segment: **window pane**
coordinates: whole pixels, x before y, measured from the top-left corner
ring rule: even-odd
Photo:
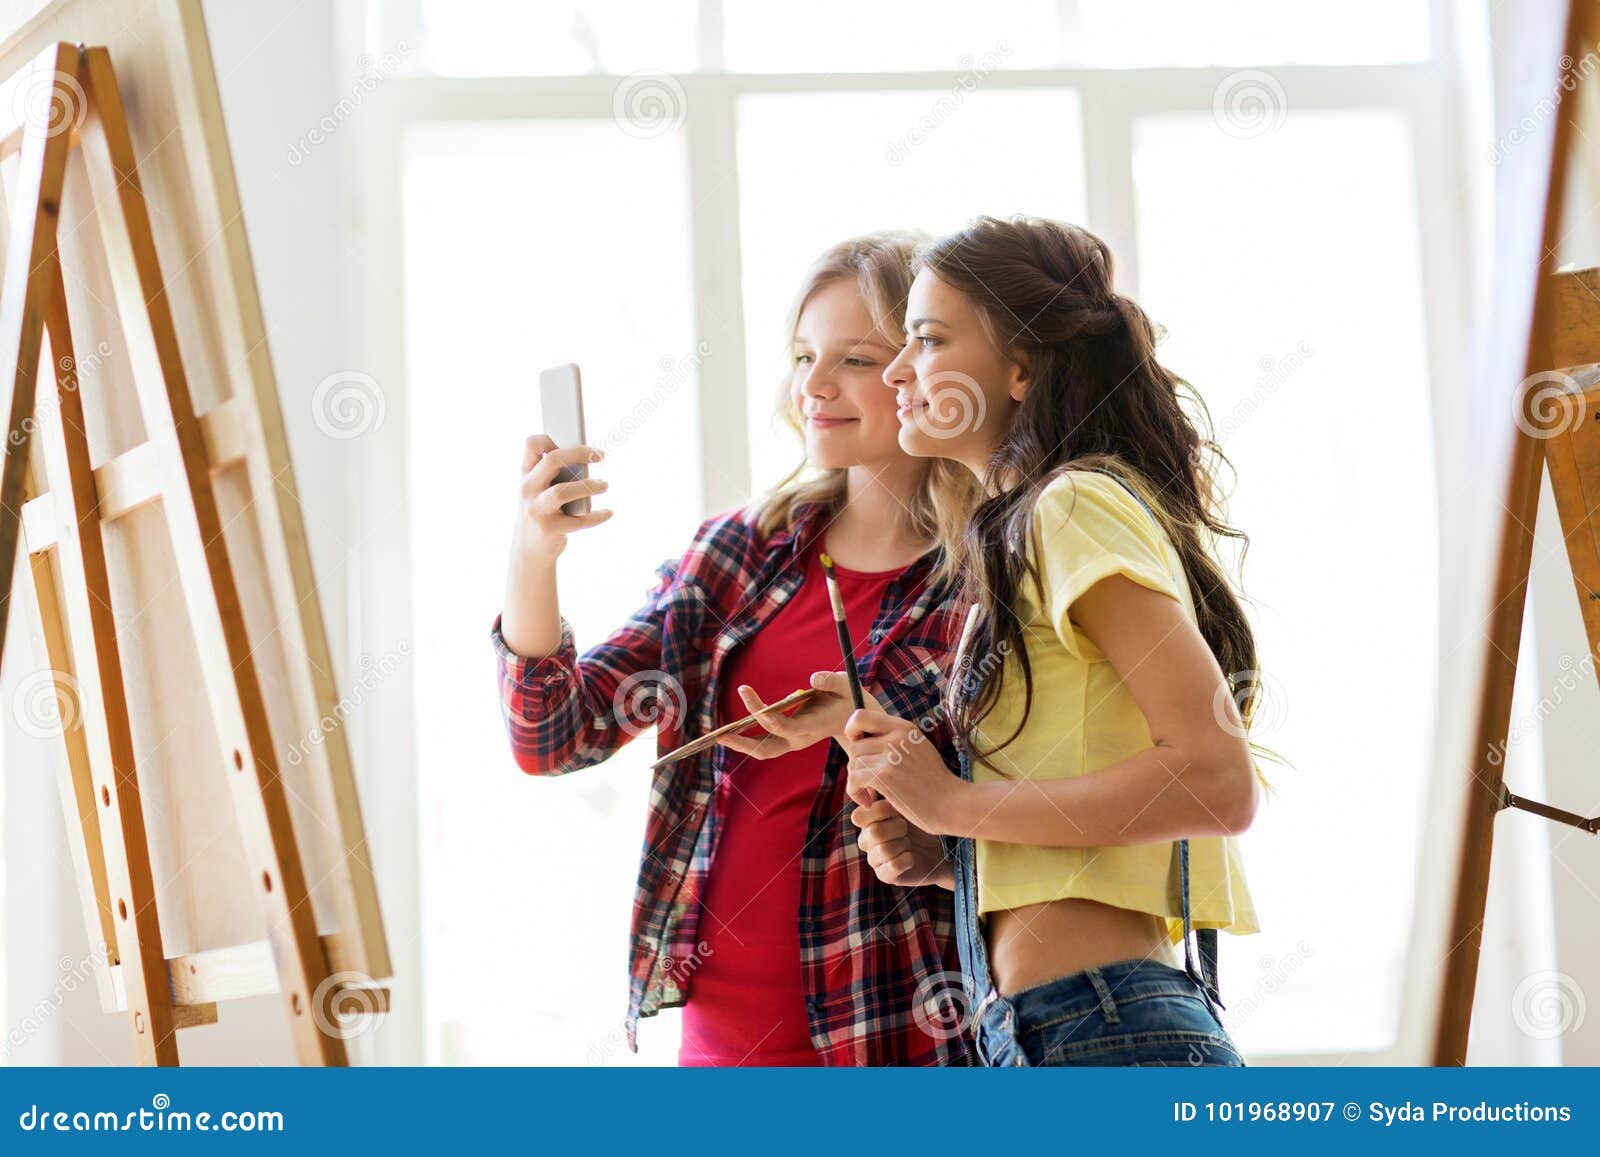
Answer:
[[[625,74],[647,68],[679,73],[696,68],[697,4],[692,0],[655,0],[645,5],[626,0],[595,0],[527,3],[522,0],[421,0],[421,27],[414,37],[421,42],[408,54],[413,68],[434,74],[464,76],[512,75]]]
[[[404,180],[408,462],[416,641],[417,751],[422,841],[423,943],[430,1060],[454,1063],[634,1063],[617,1031],[627,1007],[627,925],[640,852],[653,737],[645,733],[606,766],[555,779],[529,779],[513,765],[497,705],[488,628],[502,602],[522,440],[541,426],[536,386],[540,367],[572,359],[583,367],[587,436],[609,452],[600,472],[612,488],[597,504],[617,510],[610,524],[572,537],[560,563],[562,604],[583,651],[640,605],[659,561],[682,554],[700,515],[685,169],[681,133],[640,141],[605,121],[419,127],[406,138]],[[641,1032],[642,1059],[671,1063],[677,1044],[671,1020],[660,1017]]]
[[[1170,332],[1161,359],[1200,390],[1238,478],[1228,517],[1252,536],[1244,578],[1264,670],[1263,743],[1294,762],[1262,768],[1279,789],[1242,845],[1264,932],[1255,937],[1221,937],[1231,1028],[1247,1053],[1382,1048],[1394,1038],[1412,908],[1412,879],[1427,769],[1437,650],[1438,523],[1412,146],[1403,120],[1390,113],[1298,114],[1267,134],[1240,140],[1207,115],[1152,119],[1136,125],[1135,164],[1141,303]]]
[[[747,72],[850,72],[1072,67],[1101,68],[1292,64],[1365,64],[1426,59],[1429,52],[1429,17],[1427,0],[1356,0],[1335,6],[1289,5],[1270,0],[1003,0],[974,4],[964,0],[926,0],[909,13],[899,6],[858,4],[850,0],[817,0],[801,12],[761,0],[722,0],[727,68]]]
[[[1058,60],[1060,47],[1056,0],[990,0],[978,6],[965,0],[925,0],[915,6],[861,4],[852,0],[815,0],[801,9],[761,0],[722,0],[725,64],[731,72],[851,72],[1052,67]]]
[[[1085,200],[1079,103],[1075,92],[1056,90],[965,93],[959,89],[867,94],[744,96],[738,106],[738,155],[752,465],[757,492],[773,484],[800,460],[799,438],[772,418],[786,365],[784,321],[793,296],[812,261],[829,245],[855,234],[888,228],[921,229],[937,235],[961,227],[975,215],[1027,213],[1083,220]]]
[[[1080,23],[1065,29],[1066,63],[1085,67],[1214,66],[1258,64],[1371,64],[1425,60],[1430,51],[1428,0],[1348,0],[1336,5],[1296,5],[1270,0],[1079,0]]]

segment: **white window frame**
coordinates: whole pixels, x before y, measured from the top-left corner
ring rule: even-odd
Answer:
[[[350,512],[361,541],[350,569],[350,654],[377,653],[413,633],[406,510],[406,388],[403,331],[402,140],[407,128],[428,122],[611,118],[619,75],[467,78],[395,74],[365,98],[358,131],[343,144],[347,214],[357,231],[356,358],[383,386],[389,415],[382,427],[353,445]],[[1401,116],[1413,140],[1428,362],[1440,502],[1462,489],[1466,472],[1468,359],[1474,246],[1468,232],[1470,167],[1464,152],[1456,63],[1457,30],[1452,0],[1430,0],[1432,56],[1424,62],[1341,66],[1260,65],[1283,87],[1289,112],[1381,110]],[[693,339],[720,351],[701,367],[698,386],[700,444],[715,446],[723,470],[702,479],[702,515],[739,505],[748,497],[749,465],[738,187],[717,175],[737,171],[734,130],[737,101],[746,94],[953,90],[960,72],[738,74],[721,71],[721,3],[700,0],[700,72],[677,76],[684,91],[695,309]],[[394,1008],[373,1044],[378,1063],[413,1064],[424,1061],[417,771],[412,720],[417,709],[409,667],[385,682],[352,732],[397,975]],[[985,75],[984,89],[1073,88],[1081,98],[1088,226],[1117,253],[1118,290],[1137,296],[1139,263],[1132,168],[1134,123],[1149,115],[1210,112],[1216,90],[1241,67],[1108,69],[1078,68],[995,70]],[[388,1],[347,9],[344,33],[350,56],[391,52],[419,22],[415,3]],[[1255,1064],[1393,1064],[1393,1049],[1331,1054],[1251,1055]],[[1441,536],[1449,539],[1455,522],[1441,509]],[[1457,557],[1453,542],[1441,540],[1441,558]]]

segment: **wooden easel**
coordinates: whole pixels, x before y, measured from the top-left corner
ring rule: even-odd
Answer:
[[[217,1022],[217,1003],[207,992],[279,991],[298,1059],[307,1064],[346,1065],[346,1043],[328,1012],[349,992],[318,930],[217,501],[211,473],[261,444],[262,433],[240,406],[195,414],[122,101],[108,50],[54,43],[30,65],[33,88],[48,84],[50,116],[11,127],[0,140],[0,160],[20,153],[20,174],[9,200],[9,226],[0,296],[0,388],[9,393],[0,514],[0,575],[12,576],[22,535],[30,563],[17,578],[32,600],[58,698],[74,704],[75,721],[64,729],[66,797],[77,802],[68,827],[79,826],[119,1004],[127,1009],[135,1059],[142,1064],[178,1064],[177,1029]],[[238,829],[258,887],[237,903],[261,906],[275,975],[262,980],[262,961],[237,954],[225,961],[167,956],[163,939],[102,531],[104,524],[158,499],[161,503],[210,702]],[[60,207],[74,147],[87,174],[148,441],[94,468],[91,461],[58,240]],[[11,587],[0,582],[0,651],[4,646]],[[387,991],[367,987],[362,1011],[386,1009]],[[41,345],[47,337],[51,374],[41,374]]]
[[[1504,786],[1504,772],[1514,684],[1543,468],[1548,465],[1592,660],[1600,655],[1600,385],[1579,385],[1596,375],[1573,370],[1600,362],[1600,268],[1557,273],[1561,218],[1576,139],[1594,149],[1595,134],[1576,131],[1586,79],[1577,71],[1600,26],[1595,0],[1572,0],[1568,12],[1562,101],[1557,111],[1551,172],[1544,213],[1541,258],[1524,379],[1516,398],[1517,422],[1494,587],[1486,665],[1473,746],[1474,769],[1433,1054],[1435,1065],[1465,1065],[1489,880],[1495,818],[1506,808],[1518,808],[1593,834],[1600,832],[1600,820],[1516,796]]]

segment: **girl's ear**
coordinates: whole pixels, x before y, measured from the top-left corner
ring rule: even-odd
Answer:
[[[1032,382],[1032,364],[1025,354],[1017,353],[1012,356],[1010,373],[1007,384],[1007,392],[1013,401],[1020,403],[1024,400]]]

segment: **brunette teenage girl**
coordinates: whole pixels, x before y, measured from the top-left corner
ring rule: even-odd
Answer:
[[[1217,536],[1242,537],[1222,520],[1205,441],[1179,400],[1187,385],[1155,359],[1153,325],[1135,302],[1113,290],[1111,253],[1100,239],[1078,227],[1038,219],[983,219],[921,252],[908,302],[905,345],[883,377],[896,396],[905,450],[961,462],[983,486],[983,499],[968,524],[944,542],[973,605],[948,708],[963,749],[958,776],[897,711],[858,711],[847,724],[850,786],[869,859],[884,880],[936,878],[954,890],[960,949],[980,1061],[992,1065],[1243,1065],[1241,1054],[1216,1015],[1215,930],[1259,931],[1236,839],[1256,813],[1258,775],[1246,735],[1260,676],[1251,626],[1211,549]],[[1199,964],[1188,933],[1199,927]]]

